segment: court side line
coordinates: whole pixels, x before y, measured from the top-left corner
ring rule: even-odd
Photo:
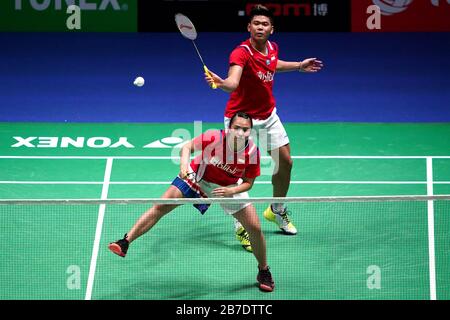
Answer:
[[[98,254],[100,243],[106,204],[100,204],[99,208],[98,217],[93,248],[88,279],[86,291],[85,300],[91,300],[93,287],[96,268]],[[113,161],[113,158],[107,158],[105,170],[103,186],[101,196],[101,200],[107,200]]]
[[[111,158],[115,160],[180,160],[179,156],[111,156],[113,157],[107,156],[0,156],[0,159],[63,159],[71,159],[88,160],[97,159],[102,160],[106,159]],[[334,155],[336,156],[291,156],[292,159],[425,159],[429,158],[438,159],[450,159],[450,156],[340,156]],[[270,159],[270,156],[261,156],[261,159]]]
[[[428,181],[329,181],[325,180],[321,181],[294,180],[289,182],[292,184],[384,184],[405,185],[412,184],[410,185],[428,184]],[[0,181],[0,184],[39,185],[103,185],[105,182],[83,181]],[[114,182],[109,182],[109,185],[166,185],[171,184],[171,181],[118,181]],[[445,185],[450,184],[450,181],[437,181],[432,184],[436,184]],[[255,184],[271,184],[271,181],[255,181]]]
[[[435,257],[435,245],[434,238],[435,240],[434,231],[434,201],[430,200],[428,202],[428,234],[429,256],[429,264],[430,286],[430,300],[437,300],[436,291],[436,280]],[[433,167],[432,158],[429,156],[426,160],[427,182],[427,195],[432,197],[433,193]]]
[[[295,180],[290,182],[290,184],[397,184],[401,185],[410,184],[415,185],[424,184],[428,183],[425,181],[325,181],[327,180],[319,181],[309,181]],[[170,181],[165,182],[161,181],[154,181],[138,182],[135,181],[131,182],[111,182],[111,184],[118,185],[150,185],[169,184],[172,182]],[[255,181],[254,184],[272,184],[272,181]],[[450,180],[449,182],[440,182],[440,184],[450,184]]]

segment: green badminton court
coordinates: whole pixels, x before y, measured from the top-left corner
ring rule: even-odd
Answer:
[[[191,206],[181,206],[165,217],[148,233],[133,243],[125,259],[108,252],[107,244],[121,237],[150,204],[81,205],[77,204],[51,205],[0,204],[1,241],[5,244],[0,270],[0,299],[139,299],[160,300],[164,299],[261,300],[348,299],[450,299],[450,293],[450,208],[449,201],[439,200],[431,203],[424,201],[366,202],[337,203],[333,202],[294,203],[290,205],[291,217],[299,232],[296,236],[284,236],[275,225],[263,219],[262,213],[267,204],[256,204],[267,243],[268,259],[276,284],[274,293],[261,293],[256,286],[257,263],[252,254],[244,251],[234,237],[232,220],[215,204],[203,216]],[[178,172],[177,156],[180,145],[199,131],[192,123],[144,124],[0,123],[0,200],[47,199],[139,199],[160,197]],[[285,125],[289,134],[294,165],[289,197],[425,195],[449,195],[450,188],[450,124],[444,124],[289,123]],[[262,154],[262,173],[249,193],[253,197],[270,197],[272,164],[267,154]],[[201,129],[221,128],[221,123],[207,123]]]

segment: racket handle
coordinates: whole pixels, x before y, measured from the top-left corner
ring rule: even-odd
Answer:
[[[211,74],[209,70],[206,66],[207,65],[204,65],[204,69],[205,73],[206,73],[211,76]],[[217,89],[217,85],[214,83],[213,83],[210,85],[212,89]]]

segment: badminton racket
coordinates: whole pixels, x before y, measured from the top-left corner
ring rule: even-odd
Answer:
[[[175,15],[175,21],[179,30],[184,37],[190,40],[191,40],[203,66],[204,72],[211,76],[211,74],[205,63],[195,42],[195,41],[197,37],[197,33],[196,29],[194,25],[190,19],[184,15],[180,13],[179,13]],[[215,83],[211,84],[211,88],[216,89],[217,89],[217,86]]]

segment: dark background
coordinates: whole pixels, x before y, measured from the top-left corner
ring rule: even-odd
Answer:
[[[351,9],[349,0],[318,0],[276,1],[202,1],[139,1],[138,30],[144,32],[175,32],[173,21],[175,14],[179,12],[191,17],[197,29],[206,32],[245,32],[248,21],[248,10],[254,4],[260,3],[265,5],[275,13],[274,24],[278,32],[302,32],[315,31],[342,32],[351,30]],[[328,10],[326,15],[315,14],[314,7],[320,5],[326,5]],[[247,14],[243,16],[239,15],[240,10]]]

